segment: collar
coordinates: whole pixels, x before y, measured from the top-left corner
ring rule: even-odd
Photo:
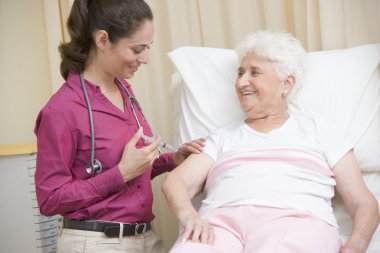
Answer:
[[[80,98],[85,104],[85,99],[83,93],[82,87],[81,85],[79,73],[76,73],[70,72],[67,79],[66,84],[68,86],[75,91]],[[92,99],[97,92],[100,92],[100,87],[84,79],[84,83],[87,90],[88,96],[90,101],[92,101]]]
[[[85,97],[84,99],[83,93],[82,86],[81,86],[79,73],[70,72],[67,79],[66,84],[67,85],[75,91],[84,102],[85,102]],[[100,86],[93,83],[85,79],[84,78],[84,82],[89,98],[90,102],[96,93],[102,92],[101,91]],[[119,78],[127,88],[131,91],[130,87],[131,85],[123,78]],[[125,92],[123,88],[120,87],[123,95],[123,97]],[[120,86],[118,83],[115,78],[115,80],[116,84]],[[126,94],[125,94],[126,97],[128,95]]]

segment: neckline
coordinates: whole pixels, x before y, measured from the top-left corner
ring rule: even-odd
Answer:
[[[246,123],[245,122],[245,118],[243,121],[243,126],[250,132],[256,135],[262,136],[264,137],[272,135],[277,132],[278,132],[287,127],[293,119],[293,115],[289,113],[289,116],[280,127],[276,128],[273,129],[267,132],[262,132],[253,128]]]

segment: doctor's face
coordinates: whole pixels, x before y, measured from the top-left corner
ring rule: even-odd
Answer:
[[[106,68],[116,76],[123,77],[127,79],[132,78],[139,68],[141,64],[148,64],[148,51],[153,41],[154,29],[152,21],[147,20],[141,27],[138,31],[137,31],[129,38],[123,38],[119,39],[116,43],[111,45],[110,49],[107,51],[108,55],[107,60],[105,64]]]
[[[240,102],[240,105],[247,117],[252,118],[260,118],[269,116],[278,110],[282,108],[284,101],[282,97],[283,87],[283,82],[279,79],[276,71],[273,66],[272,62],[260,56],[258,56],[254,53],[249,53],[246,57],[242,59],[238,72],[235,88]]]

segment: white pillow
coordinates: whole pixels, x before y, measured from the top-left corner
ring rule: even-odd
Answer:
[[[201,137],[207,136],[213,128],[220,127],[244,116],[239,104],[235,91],[234,85],[238,66],[238,56],[234,51],[225,49],[200,47],[181,47],[168,54],[179,72],[172,76],[172,85],[171,90],[174,112],[174,125],[175,133],[174,140],[176,145]]]
[[[308,68],[303,85],[289,106],[291,108],[323,114],[335,121],[353,144],[357,158],[363,171],[380,171],[380,43],[376,43],[340,50],[312,52],[308,53]],[[239,105],[234,89],[236,75],[239,62],[236,54],[233,50],[216,48],[196,47],[181,47],[168,54],[179,73],[173,75],[172,86],[172,91],[175,125],[176,132],[174,137],[177,144],[197,138],[205,136],[215,128],[244,117]]]

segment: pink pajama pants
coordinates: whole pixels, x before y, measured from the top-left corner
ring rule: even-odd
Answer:
[[[306,212],[295,210],[283,209],[266,207],[244,206],[236,206],[232,207],[224,207],[213,210],[203,216],[213,227],[215,235],[215,241],[213,245],[209,245],[187,241],[182,243],[182,230],[177,241],[169,253],[202,253],[206,252],[225,253],[338,253],[341,247],[341,243],[337,228],[328,224],[322,220]]]

